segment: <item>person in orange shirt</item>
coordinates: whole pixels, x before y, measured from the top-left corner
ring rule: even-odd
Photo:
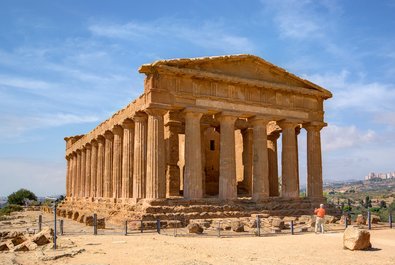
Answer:
[[[325,213],[326,215],[325,211],[324,206],[323,204],[320,204],[320,208],[316,208],[314,212],[315,216],[316,214],[315,232],[316,234],[318,231],[318,227],[320,227],[321,233],[324,233]]]

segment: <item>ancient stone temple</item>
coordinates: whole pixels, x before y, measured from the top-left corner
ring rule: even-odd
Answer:
[[[92,211],[105,216],[119,212],[122,216],[154,218],[160,217],[165,218],[167,214],[188,214],[192,219],[196,215],[202,216],[198,209],[190,210],[195,206],[205,206],[204,214],[213,217],[246,215],[252,212],[299,213],[307,211],[323,200],[322,185],[322,164],[320,131],[326,125],[324,119],[323,102],[332,96],[330,92],[319,86],[296,76],[258,57],[251,55],[231,55],[225,56],[185,59],[163,60],[141,66],[139,72],[146,75],[143,94],[85,135],[66,137],[67,174],[66,179],[66,200],[61,207],[65,211]],[[298,145],[298,135],[301,130],[307,130],[307,190],[305,198],[300,197]],[[281,148],[276,147],[281,140]]]

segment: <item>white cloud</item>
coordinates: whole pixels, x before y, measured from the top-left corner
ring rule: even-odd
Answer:
[[[391,84],[372,82],[365,82],[362,77],[355,81],[349,81],[350,72],[344,70],[339,73],[331,73],[310,75],[304,77],[332,91],[334,96],[333,100],[329,100],[328,107],[333,109],[340,110],[347,108],[353,108],[361,111],[378,112],[382,112],[388,109],[392,109],[395,101],[395,86]]]
[[[138,42],[142,41],[146,43],[152,42],[161,42],[165,39],[173,41],[176,40],[186,42],[200,47],[228,52],[254,52],[255,46],[248,38],[234,34],[228,33],[224,24],[213,22],[205,22],[198,25],[189,25],[185,21],[181,21],[169,19],[163,19],[152,22],[146,23],[130,22],[125,24],[103,23],[93,24],[88,28],[94,35],[102,37],[122,39],[132,42]]]
[[[328,127],[324,128],[322,134],[322,147],[323,151],[331,151],[341,149],[348,149],[353,147],[362,146],[374,140],[376,136],[376,134],[373,130],[361,131],[354,125],[348,126],[340,126],[332,124],[329,124]]]
[[[57,113],[53,114],[44,114],[33,116],[28,116],[2,115],[2,122],[0,125],[0,134],[4,136],[3,138],[13,138],[18,137],[24,133],[31,130],[38,129],[43,129],[55,127],[72,124],[77,124],[95,122],[99,121],[99,117],[94,115],[78,115],[67,113]]]
[[[0,75],[0,87],[4,86],[9,87],[25,89],[38,90],[44,90],[52,88],[56,86],[56,84],[45,81],[26,78],[17,77],[13,76]]]
[[[262,0],[261,2],[266,10],[273,14],[275,25],[277,25],[281,37],[291,38],[300,40],[309,39],[313,39],[324,36],[331,26],[331,22],[326,15],[340,12],[340,8],[336,4],[336,2],[303,0],[287,0],[283,1],[267,0]],[[321,12],[316,12],[318,8]]]

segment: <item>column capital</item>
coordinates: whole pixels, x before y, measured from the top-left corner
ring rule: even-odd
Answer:
[[[147,118],[148,118],[146,113],[144,112],[138,111],[140,112],[135,112],[133,116],[132,117],[133,121],[138,122],[143,122],[147,120]]]
[[[77,154],[81,154],[82,150],[81,149],[77,149],[76,152]]]
[[[116,125],[112,128],[111,133],[112,131],[113,135],[117,135],[118,136],[123,135],[123,129],[120,125]]]
[[[94,139],[90,142],[92,146],[93,147],[99,146],[98,145],[98,141],[95,139]]]
[[[271,117],[259,115],[256,115],[256,116],[249,118],[248,121],[254,126],[260,124],[267,124],[274,119]]]
[[[273,141],[277,140],[280,136],[280,132],[282,131],[274,131],[272,132],[267,136],[269,140]]]
[[[153,116],[164,116],[168,111],[167,109],[155,108],[148,108],[144,110],[148,115]]]
[[[92,145],[89,143],[87,143],[84,145],[85,149],[91,149]]]
[[[102,145],[105,141],[105,139],[103,135],[99,135],[97,138],[97,142],[100,143],[102,143]]]
[[[223,122],[236,123],[234,122],[238,119],[239,115],[238,113],[225,111],[218,114],[216,114],[216,118],[220,123]]]
[[[207,113],[207,110],[201,108],[193,107],[187,107],[181,112],[186,113],[193,113],[200,114],[204,115],[203,114]]]
[[[303,128],[304,128],[308,131],[320,131],[322,128],[327,126],[327,123],[321,122],[308,122],[310,123],[305,123],[303,124]]]
[[[114,135],[111,131],[107,130],[106,132],[105,130],[104,137],[105,139],[112,140],[114,137]]]
[[[297,128],[296,127],[299,123],[300,125],[300,121],[296,120],[282,120],[276,123],[281,127],[281,129]]]
[[[134,124],[133,120],[129,119],[125,119],[122,124],[122,127],[125,129],[129,129],[129,130],[134,128]]]

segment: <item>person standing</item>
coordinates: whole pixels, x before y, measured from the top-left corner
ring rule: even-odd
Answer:
[[[316,234],[318,231],[319,226],[322,234],[323,232],[324,234],[325,213],[326,214],[323,204],[320,204],[320,208],[316,208],[314,212],[315,216],[316,214],[315,232]]]

